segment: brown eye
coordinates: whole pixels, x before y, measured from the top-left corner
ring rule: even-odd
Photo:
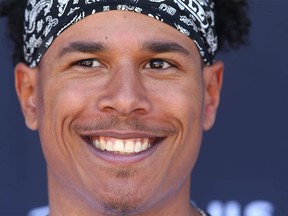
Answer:
[[[101,67],[103,66],[100,61],[99,61],[95,59],[85,59],[87,60],[82,60],[78,62],[77,63],[78,66],[87,67],[95,68],[96,67]]]
[[[150,60],[146,66],[146,68],[151,69],[166,69],[171,67],[173,66],[169,63],[161,59],[152,59],[154,60]]]

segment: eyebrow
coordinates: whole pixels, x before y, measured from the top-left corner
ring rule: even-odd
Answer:
[[[64,47],[60,52],[59,57],[63,57],[65,55],[71,54],[76,52],[85,53],[95,53],[104,52],[109,49],[108,48],[106,45],[100,42],[86,42],[80,41],[82,42],[72,42],[67,45],[69,46]]]
[[[167,41],[169,42],[163,41],[146,41],[143,45],[143,50],[148,51],[154,53],[160,53],[171,52],[175,52],[180,53],[186,55],[190,55],[190,52],[185,48],[179,44],[175,42],[173,42]]]
[[[108,46],[103,43],[99,42],[95,42],[75,41],[77,42],[72,42],[70,43],[60,51],[59,57],[62,57],[76,52],[85,53],[103,53],[107,51],[108,50]],[[176,52],[185,55],[190,55],[190,52],[185,48],[179,44],[175,42],[165,41],[147,41],[143,43],[142,47],[143,51],[146,51],[154,53]]]

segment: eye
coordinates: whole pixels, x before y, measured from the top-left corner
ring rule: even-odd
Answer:
[[[160,59],[152,59],[154,60],[150,60],[146,65],[145,68],[148,69],[166,69],[172,67],[173,67],[173,65],[164,60]]]
[[[87,60],[82,60],[77,62],[76,65],[83,67],[89,67],[93,68],[98,67],[103,67],[103,64],[99,61],[95,59],[85,59]]]

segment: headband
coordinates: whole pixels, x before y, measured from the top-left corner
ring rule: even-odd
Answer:
[[[186,35],[194,41],[205,64],[209,65],[213,63],[218,44],[215,27],[214,5],[213,0],[28,0],[25,11],[24,28],[24,57],[28,65],[32,68],[37,66],[41,60],[44,54],[55,39],[59,35],[70,26],[90,15],[100,12],[112,10],[118,10],[129,11],[147,15],[169,25]]]

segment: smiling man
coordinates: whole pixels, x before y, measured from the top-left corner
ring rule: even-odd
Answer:
[[[207,215],[190,203],[190,176],[198,156],[203,131],[210,129],[214,122],[219,101],[223,72],[223,63],[214,59],[218,47],[223,45],[225,40],[234,44],[241,44],[244,40],[249,23],[244,16],[246,3],[242,1],[225,2],[208,0],[171,1],[159,0],[113,0],[81,1],[30,0],[26,2],[8,0],[1,5],[2,14],[10,17],[11,34],[16,42],[15,60],[15,77],[16,89],[27,125],[30,129],[39,131],[42,147],[47,163],[50,216],[71,215],[94,215],[185,216]],[[215,8],[222,12],[222,21],[215,16]],[[21,20],[24,16],[24,27],[17,19]],[[216,32],[217,22],[222,25]],[[236,12],[238,16],[227,18]],[[24,52],[18,52],[22,45]],[[217,36],[218,31],[224,32]],[[23,36],[24,41],[19,40]]]

